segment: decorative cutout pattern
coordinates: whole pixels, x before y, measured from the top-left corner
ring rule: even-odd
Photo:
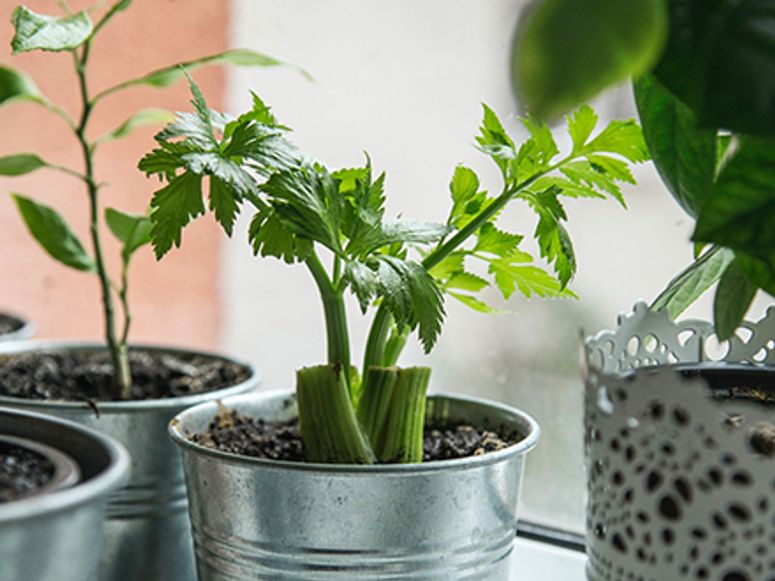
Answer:
[[[638,303],[630,315],[618,317],[618,329],[588,339],[585,346],[585,439],[588,497],[587,517],[588,575],[592,581],[669,581],[681,579],[719,581],[775,581],[775,410],[747,401],[720,401],[709,397],[708,385],[702,379],[687,379],[664,365],[719,360],[765,367],[775,365],[775,308],[770,308],[762,321],[747,324],[729,341],[719,345],[709,321],[671,322],[665,312],[652,313],[644,303]]]

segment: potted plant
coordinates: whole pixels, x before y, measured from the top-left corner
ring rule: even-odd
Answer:
[[[103,537],[103,524],[108,495],[128,480],[129,458],[125,449],[111,438],[73,423],[28,412],[3,409],[0,413],[0,530],[0,579],[34,579],[38,581],[81,581],[93,579],[97,569]]]
[[[476,293],[493,284],[507,298],[518,291],[527,296],[573,296],[566,286],[577,268],[560,196],[622,199],[618,181],[632,181],[629,164],[646,158],[639,127],[633,122],[615,122],[593,136],[598,117],[586,106],[567,119],[573,150],[562,157],[548,127],[526,118],[522,120],[532,137],[517,148],[492,110],[486,107],[477,143],[498,167],[504,180],[500,195],[490,197],[471,168],[457,166],[450,184],[452,207],[443,225],[387,218],[385,208],[385,174],[375,175],[369,157],[363,166],[333,171],[299,152],[287,138],[288,131],[256,94],[252,109],[235,119],[211,111],[197,86],[191,82],[195,113],[182,116],[157,135],[158,147],[140,160],[140,169],[164,182],[151,201],[151,238],[158,258],[181,243],[182,232],[192,219],[206,212],[202,182],[208,181],[209,207],[228,235],[232,234],[235,216],[244,205],[255,211],[248,235],[255,253],[307,266],[321,296],[328,339],[328,362],[297,370],[296,391],[236,397],[184,411],[169,425],[173,440],[183,449],[200,579],[305,579],[347,574],[355,578],[505,578],[516,527],[516,504],[524,454],[537,442],[538,426],[524,413],[495,403],[446,395],[425,398],[431,370],[424,367],[401,368],[395,365],[413,329],[428,352],[441,332],[444,293],[480,311],[493,311]],[[534,237],[553,274],[537,266],[517,235],[495,226],[500,211],[515,198],[524,201],[539,217]],[[363,312],[376,309],[360,373],[352,364],[345,301],[345,292],[353,292]]]
[[[18,193],[13,196],[28,230],[48,254],[66,266],[94,275],[101,292],[105,344],[24,343],[5,346],[0,357],[0,405],[34,410],[72,419],[118,438],[130,451],[134,468],[131,482],[112,496],[108,510],[107,539],[101,565],[101,578],[110,580],[152,578],[187,581],[194,575],[182,469],[178,452],[166,438],[166,423],[178,412],[194,404],[254,389],[259,377],[251,366],[212,354],[179,349],[130,345],[131,312],[128,297],[131,259],[148,244],[151,224],[147,217],[102,207],[106,187],[96,170],[95,153],[104,142],[120,139],[142,125],[172,119],[171,112],[147,108],[132,113],[124,123],[103,135],[95,136],[90,123],[93,112],[106,100],[133,86],[166,87],[183,76],[182,66],[189,70],[207,64],[233,64],[243,66],[272,66],[280,63],[270,57],[246,50],[232,50],[165,67],[96,91],[88,81],[93,38],[108,33],[112,19],[131,6],[131,0],[120,0],[102,8],[98,6],[60,16],[38,14],[22,6],[13,11],[13,52],[43,51],[71,53],[82,109],[74,116],[41,92],[26,73],[4,66],[0,67],[0,104],[28,101],[61,118],[73,132],[73,144],[83,157],[83,168],[72,168],[52,163],[29,151],[0,156],[0,176],[18,176],[45,169],[81,182],[88,200],[89,244],[84,244],[56,210]],[[115,277],[106,266],[101,233],[105,225],[121,244],[121,270]]]
[[[668,190],[694,221],[694,261],[673,279],[649,307],[639,302],[632,314],[620,316],[616,331],[601,333],[587,340],[585,431],[588,477],[587,532],[590,558],[587,575],[594,580],[627,578],[768,579],[773,568],[758,540],[775,534],[769,502],[774,429],[771,410],[775,377],[772,366],[775,335],[772,306],[758,323],[743,320],[759,290],[775,297],[775,253],[773,197],[773,89],[767,79],[774,65],[775,29],[764,15],[771,15],[772,7],[726,1],[700,5],[678,0],[622,4],[596,23],[597,36],[566,22],[565,30],[579,54],[592,55],[603,36],[613,39],[611,52],[629,46],[628,58],[619,58],[617,71],[603,61],[596,80],[586,87],[560,81],[560,68],[567,70],[567,61],[541,69],[543,78],[524,93],[529,100],[554,83],[561,83],[564,103],[552,102],[544,111],[556,112],[616,78],[635,73],[634,94],[649,151]],[[581,13],[593,3],[556,0],[537,7],[515,45],[536,58],[517,62],[517,77],[528,83],[528,69],[553,62],[559,51],[545,44],[541,34],[567,16],[562,7]],[[712,321],[672,321],[707,290],[715,288]],[[615,32],[615,20],[630,27],[628,39]],[[602,1],[585,18],[597,19],[607,3]]]
[[[25,339],[31,336],[34,331],[34,327],[32,323],[20,317],[6,313],[0,312],[0,342],[5,341],[15,341]]]

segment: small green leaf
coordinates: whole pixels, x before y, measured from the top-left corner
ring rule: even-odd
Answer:
[[[576,296],[567,289],[563,289],[559,281],[540,268],[530,265],[532,258],[526,253],[518,251],[509,256],[490,262],[489,272],[495,275],[495,282],[506,300],[518,289],[525,297],[529,298],[534,294],[543,298],[561,296]]]
[[[398,325],[417,326],[420,340],[426,353],[431,350],[440,333],[444,315],[443,296],[436,282],[419,263],[382,255],[375,257],[377,277],[377,293],[383,300]]]
[[[449,278],[445,286],[448,288],[463,290],[471,292],[477,292],[489,286],[489,282],[483,278],[468,272],[462,271],[454,274]]]
[[[101,136],[97,141],[102,142],[119,139],[125,137],[136,129],[148,125],[162,125],[173,121],[175,117],[173,113],[164,109],[148,108],[139,111],[127,119],[119,126],[115,129]]]
[[[729,339],[741,323],[752,302],[758,287],[751,281],[746,273],[735,260],[727,268],[722,275],[717,288],[714,303],[714,321],[716,334],[721,341]]]
[[[52,208],[15,193],[13,197],[20,213],[29,231],[51,257],[68,266],[81,271],[94,271],[96,267],[93,261],[86,252],[80,241],[61,216]]]
[[[183,78],[186,72],[192,72],[201,66],[227,64],[245,67],[263,67],[290,66],[298,71],[304,76],[311,79],[310,75],[305,70],[283,62],[270,56],[247,49],[233,49],[189,61],[178,63],[156,70],[141,77],[121,83],[99,94],[95,99],[99,99],[109,94],[132,86],[145,85],[160,88],[166,87]]]
[[[150,219],[153,224],[151,231],[152,244],[157,258],[163,257],[174,245],[179,248],[181,241],[182,229],[192,220],[205,212],[201,189],[201,177],[191,172],[186,172],[170,180],[167,186],[155,192],[151,201],[151,214]]]
[[[227,183],[215,176],[210,176],[209,205],[211,211],[213,211],[217,222],[221,225],[228,236],[232,236],[234,223],[239,212],[238,197],[234,195],[231,186]]]
[[[498,229],[490,223],[486,223],[480,229],[477,234],[477,241],[473,252],[482,252],[492,254],[500,257],[504,257],[513,253],[517,248],[523,239],[523,236],[509,233]]]
[[[598,117],[594,110],[588,105],[584,104],[573,113],[567,117],[567,123],[568,131],[573,143],[573,151],[578,152],[583,148],[596,126],[598,121]]]
[[[449,295],[475,311],[486,314],[496,314],[500,312],[497,308],[492,307],[476,297],[460,293],[452,292],[448,292]]]
[[[600,153],[610,153],[622,156],[633,163],[640,163],[650,160],[649,152],[644,139],[641,127],[633,120],[615,120],[611,122],[582,149],[584,154]]]
[[[84,11],[65,17],[59,17],[37,14],[23,6],[19,6],[13,12],[12,23],[16,31],[11,43],[14,54],[36,50],[53,51],[73,51],[83,44],[91,36],[93,28],[88,14]]]
[[[512,54],[513,80],[516,90],[531,113],[543,119],[554,118],[590,99],[608,86],[649,70],[659,57],[667,36],[668,19],[664,0],[544,0],[526,17],[518,32]]]
[[[645,138],[656,168],[675,199],[690,215],[696,217],[701,206],[710,195],[715,175],[717,153],[716,130],[701,129],[697,125],[694,113],[668,91],[653,76],[647,75],[634,82],[634,91]]]
[[[530,135],[532,140],[536,146],[536,151],[534,155],[534,161],[538,161],[538,167],[543,168],[547,167],[550,163],[553,157],[557,155],[559,151],[550,128],[536,119],[528,116],[521,118],[521,122]]]
[[[109,228],[116,238],[123,243],[122,255],[127,262],[135,251],[151,242],[151,231],[153,226],[148,217],[141,215],[128,214],[108,207],[105,211],[105,219]]]
[[[343,254],[340,238],[340,226],[342,198],[338,194],[338,188],[332,177],[325,169],[306,166],[291,170],[274,173],[261,187],[262,191],[268,195],[277,214],[298,236],[320,243],[339,255]]]
[[[0,157],[0,175],[5,176],[17,176],[27,174],[49,165],[37,155],[28,153],[23,153]]]
[[[459,252],[452,252],[430,270],[430,274],[438,280],[443,281],[447,280],[456,273],[464,271],[464,264],[466,253],[458,251]]]
[[[15,100],[29,100],[39,102],[42,98],[39,90],[32,79],[24,72],[2,66],[0,66],[0,105],[6,104]]]
[[[312,242],[298,237],[284,222],[271,207],[263,207],[254,215],[249,228],[249,237],[254,255],[271,256],[282,260],[289,264],[305,260],[312,250]]]
[[[655,311],[665,309],[671,319],[675,319],[721,278],[726,269],[735,257],[733,251],[720,247],[714,247],[696,260],[670,282],[665,290],[655,299],[650,308]]]

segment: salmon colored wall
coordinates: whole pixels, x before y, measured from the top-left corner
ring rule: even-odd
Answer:
[[[0,178],[0,309],[22,314],[37,323],[39,337],[76,338],[100,338],[102,327],[97,277],[61,266],[48,257],[27,234],[8,193],[19,192],[56,207],[63,214],[88,248],[87,197],[81,182],[47,169],[21,178]],[[220,234],[209,216],[200,220],[184,234],[184,246],[157,264],[148,247],[137,254],[131,270],[130,293],[134,316],[132,340],[207,347],[217,343],[220,315],[218,288]],[[227,49],[228,0],[135,0],[128,10],[118,15],[96,40],[92,48],[90,85],[92,93],[126,79],[136,77],[161,66]],[[34,150],[46,160],[82,169],[82,163],[75,139],[60,119],[31,104],[15,104],[0,108],[0,155]],[[137,160],[153,145],[152,136],[158,128],[144,128],[122,141],[102,145],[96,156],[97,180],[110,183],[102,192],[103,204],[127,211],[143,212],[157,183],[147,179],[136,170]],[[29,53],[12,57],[9,45],[12,34],[10,15],[17,0],[0,0],[0,63],[28,71],[45,94],[64,105],[74,115],[78,113],[77,89],[70,54]],[[136,88],[106,98],[95,110],[91,124],[92,137],[117,126],[138,108],[152,106],[179,110],[188,109],[188,90],[184,81],[166,89]],[[194,73],[212,107],[221,107],[224,95],[224,72],[211,66]],[[26,5],[35,12],[58,13],[55,0],[27,0]],[[106,255],[114,274],[119,263],[116,242],[105,232]],[[90,3],[72,0],[71,4],[76,10]]]

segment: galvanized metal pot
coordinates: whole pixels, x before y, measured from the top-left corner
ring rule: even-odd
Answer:
[[[0,333],[0,342],[4,342],[19,341],[27,339],[34,333],[35,327],[32,323],[18,316],[3,312],[1,314],[7,317],[14,319],[19,323],[16,329],[7,333]]]
[[[93,407],[81,402],[53,402],[0,397],[0,406],[32,410],[74,421],[114,437],[126,447],[131,457],[132,469],[131,479],[126,486],[114,492],[110,497],[106,513],[105,542],[100,562],[100,581],[136,581],[140,580],[189,581],[195,578],[195,566],[183,472],[179,452],[167,437],[167,425],[171,418],[191,406],[256,389],[260,381],[258,373],[249,365],[244,365],[252,371],[250,378],[238,385],[206,393],[168,399],[121,402],[101,402],[96,405],[98,416]],[[0,364],[3,355],[32,350],[102,350],[104,346],[37,342],[27,342],[0,346]],[[138,346],[145,349],[192,355],[219,356],[178,349]]]
[[[76,461],[82,476],[79,483],[72,487],[45,494],[37,495],[0,505],[0,579],[7,581],[88,581],[95,579],[103,538],[103,523],[108,494],[127,481],[129,466],[128,454],[117,442],[99,433],[76,424],[31,413],[0,409],[0,434],[33,440],[60,451]]]
[[[775,537],[775,427],[772,404],[762,404],[762,396],[775,393],[775,308],[770,308],[765,318],[755,323],[746,322],[732,339],[719,344],[711,322],[695,320],[672,322],[664,312],[654,313],[642,302],[629,314],[619,316],[617,330],[601,332],[586,341],[585,398],[585,441],[587,476],[587,577],[592,581],[703,579],[717,581],[775,581],[775,559],[771,545]]]
[[[515,539],[518,501],[525,454],[536,445],[540,432],[535,420],[513,408],[477,399],[438,395],[429,398],[426,415],[433,420],[460,420],[495,429],[515,430],[524,437],[519,443],[507,449],[477,457],[415,465],[331,465],[284,462],[242,457],[211,450],[190,442],[186,435],[204,430],[218,408],[215,403],[203,404],[180,414],[170,423],[170,435],[183,452],[200,581],[253,580],[443,580],[505,581],[508,577],[508,559]],[[222,404],[253,416],[271,420],[287,420],[297,415],[295,397],[286,391],[233,397]]]

